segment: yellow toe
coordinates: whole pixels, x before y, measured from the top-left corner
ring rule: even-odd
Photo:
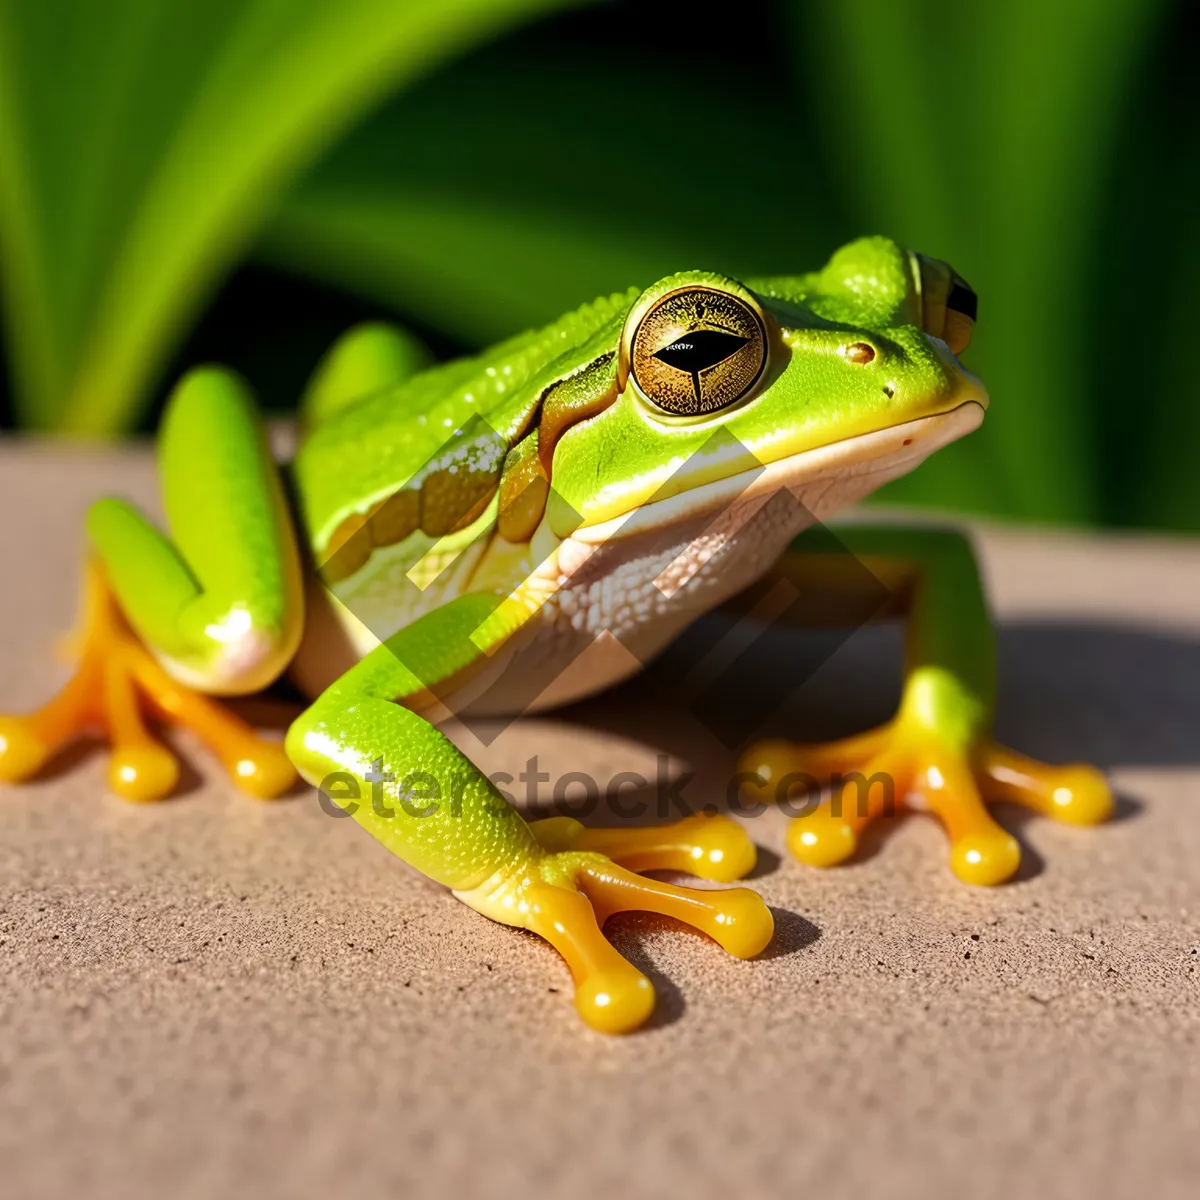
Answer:
[[[1079,764],[1065,767],[1060,770],[1051,794],[1051,806],[1047,811],[1054,819],[1074,825],[1087,826],[1102,823],[1112,815],[1114,808],[1114,797],[1103,774],[1091,766]]]
[[[757,893],[747,888],[737,888],[715,894],[715,917],[711,929],[712,935],[727,952],[738,958],[749,959],[760,953],[770,942],[774,932],[773,916],[765,903]]]
[[[994,886],[1007,880],[1016,872],[1020,864],[1020,848],[1015,838],[1001,830],[995,833],[970,834],[959,839],[951,848],[951,868],[957,878],[966,883],[978,886]]]
[[[264,742],[246,750],[234,760],[231,770],[237,786],[246,794],[262,799],[274,799],[282,795],[296,783],[298,776],[295,768],[284,752],[283,747],[273,743]]]
[[[806,817],[798,817],[789,824],[787,835],[787,844],[790,851],[800,861],[813,867],[829,867],[845,861],[855,853],[858,841],[857,834],[851,824],[843,818],[836,818],[818,811]]]
[[[756,865],[757,851],[753,842],[743,827],[726,815],[696,817],[697,838],[691,850],[689,870],[699,877],[718,882],[732,882],[746,876]]]
[[[655,1005],[655,994],[650,980],[631,966],[626,970],[613,970],[589,976],[577,986],[575,997],[575,1005],[582,1019],[592,1028],[604,1033],[617,1034],[629,1032],[641,1026],[650,1017]]]
[[[108,775],[110,787],[116,793],[126,799],[139,802],[157,801],[169,795],[175,788],[179,775],[178,762],[164,747],[152,743],[143,745],[117,748],[110,759]]]
[[[38,738],[26,721],[16,717],[0,717],[0,781],[17,782],[25,779],[37,772],[49,756],[51,749]]]

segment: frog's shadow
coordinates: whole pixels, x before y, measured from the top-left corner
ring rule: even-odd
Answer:
[[[1197,766],[1200,757],[1200,637],[1097,620],[1024,620],[1002,623],[998,631],[1000,681],[996,735],[1001,742],[1048,762],[1090,761],[1104,769],[1132,766]],[[839,737],[888,720],[899,700],[903,658],[902,634],[898,621],[862,629],[833,643],[829,652],[753,736],[789,736],[811,741]],[[557,718],[648,744],[698,772],[689,790],[694,802],[716,810],[727,808],[724,781],[733,775],[736,748],[656,687],[654,669],[609,693],[563,710]],[[803,631],[772,630],[759,640],[757,653],[735,664],[720,678],[719,705],[706,709],[707,718],[728,713],[739,719],[764,682],[764,671],[785,672],[796,659],[796,639],[815,636]],[[1045,866],[1026,831],[1041,818],[1014,805],[997,805],[998,819],[1021,843],[1022,864],[1014,883],[1037,877]],[[869,861],[887,845],[893,822],[867,829],[855,861]],[[1145,802],[1123,791],[1116,795],[1115,821],[1135,819]],[[752,879],[771,875],[780,865],[778,856],[761,846]],[[646,823],[657,823],[681,814],[656,812],[648,802]],[[798,661],[814,662],[811,647],[803,647]],[[655,792],[649,787],[640,798],[652,802]]]
[[[605,933],[624,957],[650,979],[656,993],[656,1009],[642,1030],[651,1031],[673,1024],[682,1018],[688,1006],[684,993],[673,979],[659,968],[647,948],[647,935],[659,930],[692,936],[707,942],[716,953],[722,952],[709,938],[685,923],[657,914],[639,912],[624,914],[605,924]],[[771,907],[775,932],[770,943],[753,961],[768,961],[796,954],[815,943],[821,936],[819,928],[806,918],[785,909]]]
[[[1200,756],[1200,637],[1112,622],[1068,620],[1003,622],[998,629],[999,689],[996,738],[1026,754],[1052,762],[1087,761],[1106,769],[1133,766],[1198,766]],[[836,637],[826,655],[813,653],[803,640],[826,636],[802,630],[769,630],[719,678],[701,721],[656,685],[657,666],[606,694],[559,711],[557,719],[587,725],[654,746],[691,764],[733,760],[738,745],[723,737],[722,716],[741,718],[763,691],[798,662],[817,664],[743,741],[780,736],[815,741],[845,736],[889,719],[899,700],[903,653],[899,622],[889,622]],[[1127,797],[1117,812],[1129,816],[1133,805]],[[712,634],[713,645],[724,631],[719,625]]]

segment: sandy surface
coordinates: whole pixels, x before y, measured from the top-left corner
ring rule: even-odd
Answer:
[[[913,817],[871,841],[863,862],[821,874],[781,857],[783,822],[775,812],[750,822],[764,859],[753,881],[777,914],[777,943],[761,960],[743,963],[668,921],[636,916],[613,924],[614,940],[657,981],[661,1007],[647,1030],[619,1041],[589,1032],[574,1015],[565,968],[544,943],[481,918],[398,862],[349,821],[329,819],[308,792],[270,805],[240,797],[192,742],[182,743],[194,768],[185,796],[157,806],[135,807],[104,792],[102,754],[79,754],[56,776],[0,797],[0,1191],[9,1200],[37,1197],[592,1195],[1051,1196],[1195,1196],[1200,1162],[1200,544],[985,530],[979,535],[1002,625],[1002,738],[1052,759],[1090,758],[1109,768],[1123,798],[1120,819],[1094,832],[1003,814],[1026,848],[1019,881],[991,892],[964,888],[948,872],[943,838],[933,822]],[[26,708],[47,695],[54,638],[74,612],[81,513],[89,499],[114,488],[153,505],[151,458],[145,451],[58,453],[0,443],[0,709]],[[557,718],[511,726],[486,751],[487,767],[517,770],[535,752],[544,771],[655,772],[657,754],[702,771],[689,793],[698,804],[723,794],[728,755],[696,719],[665,706],[651,685],[634,685]],[[854,636],[802,687],[794,708],[812,733],[851,728],[884,715],[896,694],[897,637],[878,630]],[[780,670],[804,652],[782,634],[773,644]],[[730,704],[754,691],[755,678],[730,684]]]

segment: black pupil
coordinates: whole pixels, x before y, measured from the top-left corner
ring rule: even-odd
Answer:
[[[956,282],[952,286],[946,301],[946,307],[967,317],[974,322],[977,316],[977,294],[971,289]]]
[[[677,369],[694,375],[729,358],[748,342],[749,338],[718,330],[704,329],[684,336],[656,352],[654,357]]]

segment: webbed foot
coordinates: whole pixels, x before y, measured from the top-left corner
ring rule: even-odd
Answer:
[[[655,996],[651,982],[606,940],[601,929],[610,916],[624,911],[647,911],[668,915],[703,931],[736,958],[750,958],[765,949],[773,934],[773,916],[758,894],[750,889],[696,890],[641,877],[639,870],[678,869],[725,882],[753,867],[756,853],[744,830],[729,818],[699,816],[665,827],[629,830],[587,829],[570,817],[550,818],[530,825],[545,855],[515,875],[457,895],[472,907],[498,921],[532,930],[550,942],[566,961],[576,985],[575,1005],[585,1023],[607,1034],[629,1032],[643,1024],[654,1010]]]
[[[178,783],[179,765],[174,755],[148,732],[140,709],[143,700],[165,721],[192,729],[214,751],[242,792],[261,798],[277,797],[294,784],[297,776],[281,745],[263,739],[221,705],[173,680],[132,633],[117,609],[98,563],[90,561],[86,570],[83,619],[78,637],[78,664],[73,677],[51,702],[26,716],[0,716],[0,782],[18,782],[33,776],[56,752],[83,733],[98,730],[107,736],[112,747],[108,775],[111,790],[132,801],[152,801],[168,796]]]
[[[950,841],[950,866],[959,880],[976,885],[996,885],[1010,878],[1021,864],[1018,841],[995,821],[985,805],[991,801],[1009,801],[1065,823],[1092,826],[1110,817],[1114,798],[1101,772],[1085,764],[1053,766],[1019,755],[987,738],[979,738],[967,749],[957,749],[955,738],[940,736],[902,712],[894,721],[868,732],[828,744],[808,745],[786,741],[760,742],[744,754],[739,767],[784,797],[790,782],[815,782],[830,791],[829,797],[812,811],[795,817],[788,826],[787,845],[797,859],[812,866],[832,866],[853,855],[868,823],[901,810],[927,809],[940,820]]]

